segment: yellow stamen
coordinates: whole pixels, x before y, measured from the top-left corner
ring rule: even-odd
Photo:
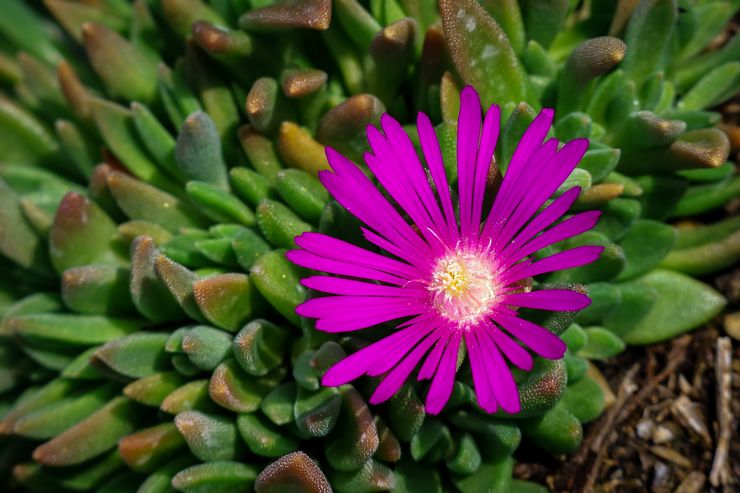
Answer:
[[[456,252],[439,259],[428,287],[431,293],[433,303],[442,316],[461,325],[465,325],[480,320],[491,308],[497,295],[497,286],[491,262],[487,259],[472,253],[464,252]]]

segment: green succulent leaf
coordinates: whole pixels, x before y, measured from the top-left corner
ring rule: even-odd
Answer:
[[[458,2],[443,0],[440,4],[440,11],[451,56],[456,68],[466,83],[474,85],[479,92],[482,100],[487,106],[495,101],[509,101],[518,102],[526,99],[527,86],[523,68],[516,57],[513,49],[501,27],[486,12],[478,3],[471,0],[462,0]]]
[[[141,413],[136,404],[124,397],[120,396],[114,398],[107,404],[85,419],[35,449],[33,454],[36,461],[44,465],[58,467],[80,464],[104,453],[115,446],[120,438],[134,431],[141,422]]]
[[[172,485],[181,491],[188,493],[229,493],[246,492],[250,490],[257,476],[257,469],[252,466],[237,462],[219,460],[215,460],[183,469],[172,478]]]
[[[627,344],[649,344],[677,336],[706,322],[720,312],[726,304],[725,298],[706,284],[679,273],[662,270],[657,270],[631,282],[656,290],[657,296],[653,305],[645,316],[622,337]]]

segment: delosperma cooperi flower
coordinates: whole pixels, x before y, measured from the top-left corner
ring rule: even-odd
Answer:
[[[363,236],[383,253],[372,251],[320,233],[305,233],[295,238],[299,248],[286,254],[294,264],[329,274],[303,278],[304,286],[329,295],[310,299],[297,308],[298,315],[316,319],[316,329],[328,332],[350,332],[399,319],[396,332],[338,362],[322,377],[323,385],[338,386],[364,375],[384,377],[369,401],[377,404],[390,398],[419,366],[417,379],[432,379],[426,400],[427,413],[439,414],[452,393],[460,344],[465,343],[479,405],[488,412],[516,413],[521,409],[518,391],[509,364],[527,371],[533,367],[532,353],[548,359],[562,359],[567,346],[558,337],[546,329],[519,316],[519,307],[553,311],[576,311],[591,304],[586,294],[566,289],[528,289],[523,282],[535,276],[588,264],[599,258],[602,246],[584,246],[568,249],[534,261],[531,256],[542,249],[591,229],[597,223],[600,211],[583,212],[564,218],[580,192],[577,186],[548,201],[576,167],[588,147],[587,139],[576,139],[561,145],[556,139],[545,139],[553,120],[553,110],[543,109],[522,137],[487,214],[483,206],[500,127],[500,108],[493,104],[482,118],[479,96],[470,85],[462,91],[457,136],[457,209],[453,203],[437,137],[427,115],[418,114],[418,134],[426,168],[420,160],[410,138],[395,119],[385,114],[381,120],[382,133],[371,125],[366,132],[372,152],[365,155],[366,165],[392,200],[388,199],[357,165],[330,148],[326,152],[333,171],[320,172],[321,182],[342,206],[364,223]]]

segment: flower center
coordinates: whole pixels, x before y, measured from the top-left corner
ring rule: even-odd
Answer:
[[[497,297],[497,284],[492,265],[489,260],[473,253],[457,251],[439,259],[434,269],[431,281],[428,286],[434,306],[442,316],[461,325],[466,325],[477,321],[489,312],[494,304]]]

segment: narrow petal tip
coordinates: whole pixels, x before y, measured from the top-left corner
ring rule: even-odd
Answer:
[[[479,98],[478,92],[475,89],[472,85],[467,85],[462,89],[461,94],[461,102],[466,99],[471,98]]]
[[[521,404],[518,393],[514,397],[510,396],[506,399],[502,399],[501,408],[506,412],[510,414],[518,414],[521,410]]]
[[[495,402],[490,403],[486,403],[485,405],[478,402],[478,406],[482,409],[487,413],[492,414],[498,411],[499,407],[498,406]]]
[[[387,131],[387,127],[392,127],[401,128],[401,124],[393,117],[387,113],[383,113],[380,118],[380,123],[383,129]]]
[[[310,310],[307,310],[305,306],[308,302],[305,302],[301,304],[296,306],[295,311],[296,314],[303,317],[308,317],[307,312],[310,312]]]
[[[437,415],[441,412],[444,407],[445,402],[440,402],[436,400],[427,399],[425,406],[425,410],[427,414],[432,415]]]
[[[337,387],[347,383],[352,379],[347,379],[343,372],[334,365],[324,375],[321,379],[322,386],[331,387]]]
[[[552,108],[543,108],[538,115],[538,118],[541,117],[547,120],[552,121],[554,118],[555,110]]]
[[[290,250],[284,253],[285,257],[289,262],[296,263],[296,256],[298,255],[301,250],[295,249],[297,250]],[[295,241],[298,246],[302,246],[298,243],[300,238],[300,237],[295,237]]]

